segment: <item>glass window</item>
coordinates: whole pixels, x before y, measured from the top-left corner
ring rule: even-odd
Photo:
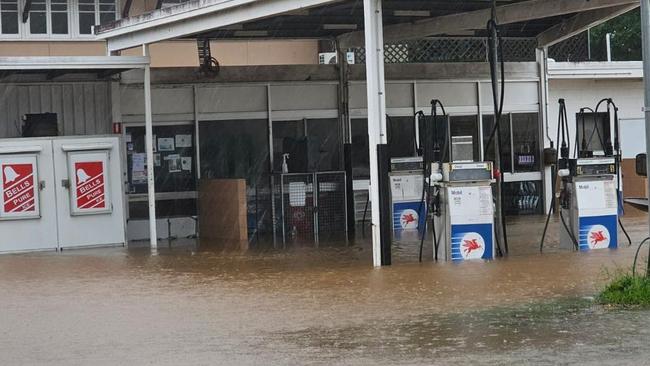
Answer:
[[[92,30],[92,26],[95,25],[95,13],[96,9],[95,4],[95,0],[78,0],[79,2],[78,6],[79,18],[79,34],[91,34]]]
[[[47,5],[46,0],[32,0],[31,8],[29,14],[29,24],[30,34],[47,34]]]
[[[450,116],[450,125],[451,161],[477,161],[480,159],[479,146],[479,139],[478,120],[477,116]]]
[[[115,0],[99,0],[99,24],[105,24],[114,21],[116,18],[116,9]]]
[[[302,147],[306,150],[305,123],[304,119],[297,121],[273,121],[273,140],[274,162],[274,172],[282,172],[282,162],[284,153],[289,154],[287,163],[290,172],[307,171],[306,151],[301,154]]]
[[[577,128],[577,134],[578,148],[583,151],[585,146],[587,151],[604,151],[603,144],[606,144],[610,137],[610,125],[607,113],[601,112],[597,114],[592,113],[576,114]],[[575,141],[571,141],[572,145]]]
[[[505,215],[516,215],[539,214],[543,214],[543,190],[541,181],[522,181],[520,182],[508,182],[503,185],[504,204],[503,208]]]
[[[515,172],[527,172],[540,170],[539,120],[537,113],[520,113],[516,114],[512,114],[512,126],[514,162],[515,166]]]
[[[246,179],[249,186],[254,186],[261,180],[268,181],[269,167],[268,130],[268,122],[265,118],[255,120],[239,120],[203,121],[200,125],[200,149],[202,177],[211,179],[220,178],[239,178]]]
[[[391,158],[400,157],[409,157],[414,155],[416,150],[414,116],[387,117],[387,118],[388,140],[390,148],[390,154]]]
[[[18,34],[18,0],[0,0],[0,30],[2,34]]]
[[[351,119],[352,157],[352,163],[353,177],[357,179],[362,178],[362,179],[370,177],[369,168],[369,143],[367,125],[367,119]]]
[[[503,172],[512,172],[512,164],[510,132],[510,117],[507,113],[501,116],[499,139],[501,166]],[[494,127],[494,115],[485,115],[483,118],[483,139],[484,149],[488,142],[489,137]],[[495,136],[484,154],[484,160],[489,161],[495,161],[495,152],[494,145],[495,147],[496,132]]]
[[[306,126],[308,149],[308,171],[312,172],[321,171],[336,171],[342,169],[342,158],[341,160],[342,141],[340,137],[340,129],[338,119],[332,118],[330,119],[309,119]]]
[[[175,192],[194,191],[196,187],[196,175],[194,161],[194,127],[190,125],[177,125],[175,126],[153,126],[153,133],[156,139],[154,143],[154,149],[159,150],[154,153],[155,188],[157,192]],[[134,159],[142,158],[145,153],[145,127],[128,127],[125,132],[131,135],[131,142],[127,144],[127,175],[130,187],[130,193],[147,193],[146,175],[140,170],[134,170]],[[177,135],[191,135],[191,146],[187,147],[172,146],[173,150],[165,151],[156,148],[160,139],[170,139],[174,140]],[[189,166],[183,164],[182,157],[191,158]]]
[[[433,153],[433,149],[436,144],[440,149],[440,158],[442,162],[449,162],[449,140],[447,137],[447,132],[449,121],[449,116],[437,116],[436,124],[432,124],[432,116],[426,116],[423,120],[419,120],[418,124],[420,144],[420,153],[423,154],[425,149],[428,151],[427,156],[428,154],[427,160],[434,159]]]
[[[51,14],[52,34],[68,34],[68,11],[67,0],[51,0]]]

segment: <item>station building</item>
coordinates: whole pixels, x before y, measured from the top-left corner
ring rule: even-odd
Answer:
[[[113,134],[121,136],[126,198],[127,238],[133,240],[150,239],[147,179],[142,163],[146,153],[147,91],[149,86],[154,144],[155,197],[158,239],[201,236],[200,217],[202,180],[243,179],[248,242],[283,242],[295,234],[348,230],[362,220],[371,221],[368,187],[370,181],[373,139],[369,137],[367,62],[373,62],[363,45],[364,19],[363,1],[242,1],[232,5],[222,1],[60,0],[15,0],[1,3],[0,66],[3,79],[0,138],[21,137],[27,124],[44,119],[55,125],[59,136]],[[550,175],[541,155],[555,129],[556,101],[560,96],[570,101],[570,111],[595,102],[602,94],[621,101],[624,136],[640,125],[642,93],[640,64],[578,64],[548,61],[566,59],[566,44],[590,27],[639,6],[637,1],[613,1],[530,0],[497,4],[503,42],[505,93],[501,152],[506,215],[543,215],[551,200]],[[483,144],[495,122],[485,26],[492,2],[383,1],[385,98],[385,115],[391,157],[414,156],[421,137],[414,115],[419,111],[430,112],[432,98],[444,102],[450,136],[472,136],[474,160],[484,159]],[[284,163],[290,172],[300,172],[299,182],[319,185],[319,179],[345,182],[345,187],[323,199],[332,210],[301,212],[302,221],[287,223],[282,187]],[[127,57],[150,64],[149,77],[138,67],[110,63]],[[52,61],[69,66],[49,69]],[[638,147],[623,150],[630,158]],[[522,11],[526,6],[536,9],[532,12]]]

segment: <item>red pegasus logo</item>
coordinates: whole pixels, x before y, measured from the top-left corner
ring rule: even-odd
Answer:
[[[595,231],[590,234],[591,245],[596,246],[598,243],[606,241],[607,239],[603,233],[603,231]]]
[[[477,241],[477,239],[473,239],[469,240],[464,240],[464,244],[462,246],[464,247],[464,251],[466,255],[469,255],[472,251],[477,250],[481,248],[481,246]]]
[[[409,213],[410,214],[405,214],[402,216],[402,220],[404,223],[404,225],[407,225],[411,223],[416,222],[416,217],[415,219],[414,215]]]

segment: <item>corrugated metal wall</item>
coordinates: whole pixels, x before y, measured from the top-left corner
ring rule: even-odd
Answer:
[[[104,134],[109,133],[111,128],[111,115],[110,86],[108,82],[76,82],[74,83],[56,83],[36,85],[16,84],[8,84],[0,85],[0,138],[20,136],[22,116],[31,113],[44,113],[49,112],[57,114],[59,135],[81,135]]]

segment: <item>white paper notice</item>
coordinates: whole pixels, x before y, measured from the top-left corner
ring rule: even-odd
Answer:
[[[170,173],[176,172],[180,172],[181,170],[181,166],[180,155],[176,154],[170,154],[164,158],[168,163],[168,169]]]
[[[133,153],[132,156],[132,176],[131,176],[133,184],[137,184],[142,183],[147,181],[146,162],[146,154],[142,153]]]
[[[295,207],[304,207],[306,204],[306,187],[305,183],[301,182],[289,182],[289,202],[290,206]]]
[[[182,170],[187,171],[191,171],[192,169],[192,157],[181,157],[181,166]]]
[[[159,138],[158,141],[158,151],[174,151],[174,145],[175,141],[174,138]]]
[[[175,141],[176,147],[183,148],[192,147],[192,136],[188,134],[180,134],[175,136]]]

